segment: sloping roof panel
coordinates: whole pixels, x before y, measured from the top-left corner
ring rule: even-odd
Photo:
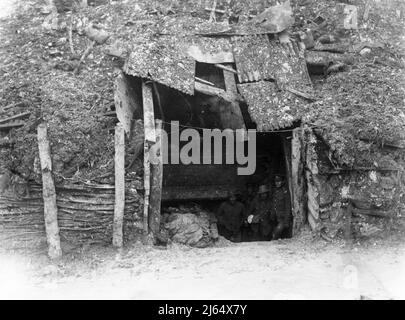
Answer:
[[[304,54],[304,50],[301,50],[296,42],[292,41],[288,43],[281,43],[277,41],[273,41],[269,43],[270,45],[270,55],[272,56],[275,79],[277,82],[278,86],[282,88],[289,87],[299,91],[312,94],[313,92],[313,86],[308,71]]]
[[[235,60],[238,72],[239,82],[245,82],[263,80],[274,79],[274,64],[277,63],[271,55],[269,40],[267,35],[239,36],[232,37],[232,43]]]
[[[298,120],[302,117],[301,110],[306,102],[297,96],[287,91],[279,90],[274,82],[264,81],[258,81],[260,82],[239,84],[238,88],[248,105],[248,111],[252,119],[257,125],[257,131],[265,131],[276,130],[287,127],[292,126],[294,121]]]
[[[308,93],[312,93],[312,84],[308,72],[303,51],[299,49],[299,45],[295,42],[283,43],[274,40],[270,41],[267,35],[256,35],[254,36],[241,36],[232,38],[233,50],[237,69],[239,73],[239,80],[241,83],[254,81],[274,79],[280,87],[290,87],[296,90]]]
[[[156,39],[151,39],[133,46],[124,67],[124,72],[130,75],[136,76],[153,80],[167,86],[191,95],[195,94],[194,93],[195,60],[186,53],[184,49],[183,39],[170,36],[163,36]]]

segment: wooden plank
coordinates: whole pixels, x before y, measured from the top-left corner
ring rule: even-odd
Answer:
[[[236,74],[238,74],[238,72],[234,69],[232,67],[221,64],[215,64],[216,67],[230,72]]]
[[[142,84],[143,109],[144,121],[145,141],[154,143],[156,142],[155,127],[154,110],[153,99],[152,88],[150,84],[148,84],[144,81]]]
[[[195,90],[201,92],[205,94],[210,95],[220,96],[225,94],[226,92],[225,90],[215,87],[209,85],[196,81],[195,84]]]
[[[129,135],[131,131],[132,120],[135,112],[141,108],[141,100],[139,95],[133,86],[129,81],[124,73],[120,71],[120,74],[116,77],[114,85],[114,101],[115,105],[116,115],[118,119],[123,125],[123,127],[127,135]]]
[[[292,211],[294,219],[293,222],[293,236],[298,233],[305,221],[305,209],[304,205],[305,201],[305,193],[304,186],[305,180],[304,175],[303,156],[302,158],[303,142],[302,136],[303,134],[303,128],[301,127],[293,130],[292,134],[291,149],[291,165],[292,187]]]
[[[317,231],[318,224],[319,220],[319,180],[317,177],[318,173],[317,160],[317,156],[314,143],[316,139],[312,131],[310,131],[307,137],[308,139],[305,158],[306,166],[307,198],[308,221],[313,231]]]
[[[115,182],[115,199],[114,208],[113,231],[113,246],[118,247],[123,247],[123,222],[125,203],[125,130],[123,124],[118,123],[115,128],[115,155],[114,160]]]
[[[47,127],[44,122],[37,127],[37,133],[39,153],[42,175],[42,186],[43,190],[42,192],[44,203],[44,214],[46,234],[48,246],[48,254],[51,259],[57,259],[62,257],[62,251],[60,245],[60,241],[58,221],[58,211],[56,201],[56,194],[54,182],[52,175],[52,164],[50,146],[47,133]]]
[[[150,171],[149,150],[149,145],[147,141],[145,141],[144,144],[144,202],[143,223],[143,231],[147,234],[149,230],[148,223],[149,210],[150,188]]]
[[[163,170],[162,139],[161,133],[162,127],[162,120],[156,120],[156,136],[157,140],[153,150],[158,151],[151,159],[151,191],[149,205],[149,215],[148,219],[149,227],[149,231],[155,236],[157,236],[160,230],[161,205],[162,193]]]

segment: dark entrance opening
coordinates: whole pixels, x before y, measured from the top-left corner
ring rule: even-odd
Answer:
[[[265,219],[262,214],[259,221],[249,216],[258,216],[258,211],[250,210],[264,189],[269,196],[266,200],[269,204],[265,215],[271,215],[271,203],[276,189],[275,184],[276,176],[282,176],[284,183],[284,187],[289,191],[291,182],[291,131],[285,130],[278,132],[256,132],[255,171],[250,175],[238,175],[239,163],[229,164],[225,162],[226,150],[223,149],[223,163],[216,163],[213,159],[208,165],[202,162],[185,164],[169,162],[163,164],[162,195],[162,208],[161,213],[166,213],[165,208],[184,208],[185,213],[191,203],[197,203],[202,209],[210,212],[216,217],[219,234],[234,242],[245,241],[268,241],[272,239],[273,232],[277,226],[277,219],[271,221],[270,231],[264,232],[260,225]],[[161,119],[163,123],[163,128],[168,134],[169,143],[167,153],[171,154],[173,144],[171,132],[173,128],[178,129],[179,136],[184,130],[193,129],[202,137],[204,129],[219,129],[240,128],[241,121],[247,130],[257,127],[250,117],[246,103],[242,101],[237,102],[229,100],[227,96],[223,96],[197,91],[191,96],[157,83],[153,87],[153,99],[154,115],[156,119]],[[235,194],[236,200],[244,206],[243,215],[236,219],[237,231],[229,233],[233,223],[219,217],[219,210],[222,204],[228,201],[230,193]],[[198,75],[205,81],[212,82],[219,88],[223,87],[222,78],[213,76],[214,72]],[[289,222],[280,235],[281,238],[287,238],[292,236],[292,218],[291,210],[286,213]],[[288,192],[283,200],[291,208],[291,192]],[[189,141],[178,141],[178,146],[180,150]],[[240,111],[239,115],[234,112],[236,102]],[[201,157],[204,157],[204,148],[201,142]],[[252,225],[259,225],[258,230],[252,230]],[[134,81],[138,78],[129,77]],[[295,123],[294,127],[300,124]]]
[[[256,168],[254,174],[247,176],[238,176],[237,171],[237,165],[219,164],[206,165],[202,164],[169,164],[164,166],[163,189],[163,213],[165,208],[176,207],[183,212],[188,212],[190,206],[194,203],[204,210],[213,214],[216,218],[219,235],[235,242],[256,241],[271,241],[278,223],[277,219],[271,219],[277,216],[272,210],[272,203],[276,188],[275,177],[280,175],[283,179],[284,189],[288,190],[288,176],[286,158],[284,151],[285,147],[290,141],[288,133],[256,133]],[[281,238],[290,238],[292,234],[292,216],[290,211],[286,212],[288,223],[279,236]],[[234,206],[234,212],[222,212],[224,207],[231,211],[233,207],[228,205],[230,194],[234,194],[237,202],[243,205],[243,216],[239,215],[238,206]],[[268,191],[268,198],[264,201],[268,201],[267,212],[261,212],[259,207],[264,205],[258,200],[262,196],[258,193],[265,187]],[[283,200],[290,203],[285,207],[291,208],[291,198],[288,192]],[[249,215],[262,214],[259,221],[249,219]]]

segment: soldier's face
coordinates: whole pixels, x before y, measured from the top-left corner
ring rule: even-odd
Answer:
[[[235,203],[236,199],[236,197],[235,196],[231,196],[229,199],[229,200],[233,205]]]
[[[282,181],[276,181],[275,184],[277,188],[280,188],[282,185]]]
[[[260,196],[261,199],[263,200],[267,199],[268,195],[268,194],[266,191],[265,193],[261,193]]]

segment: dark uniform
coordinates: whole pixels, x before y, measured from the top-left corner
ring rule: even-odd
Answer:
[[[275,240],[279,239],[283,234],[285,232],[289,229],[291,222],[291,211],[290,198],[288,188],[284,185],[274,188],[271,203],[272,219],[276,220],[277,224],[274,230],[272,239]]]
[[[243,220],[245,212],[245,207],[241,202],[235,201],[232,203],[231,201],[227,201],[222,203],[218,209],[217,214],[219,233],[229,239],[233,241],[239,242],[241,239],[241,227]]]
[[[252,220],[251,227],[253,232],[254,240],[269,240],[270,235],[272,230],[271,215],[271,203],[269,198],[264,199],[260,197],[256,197],[252,203],[248,215],[254,215],[253,222]]]

